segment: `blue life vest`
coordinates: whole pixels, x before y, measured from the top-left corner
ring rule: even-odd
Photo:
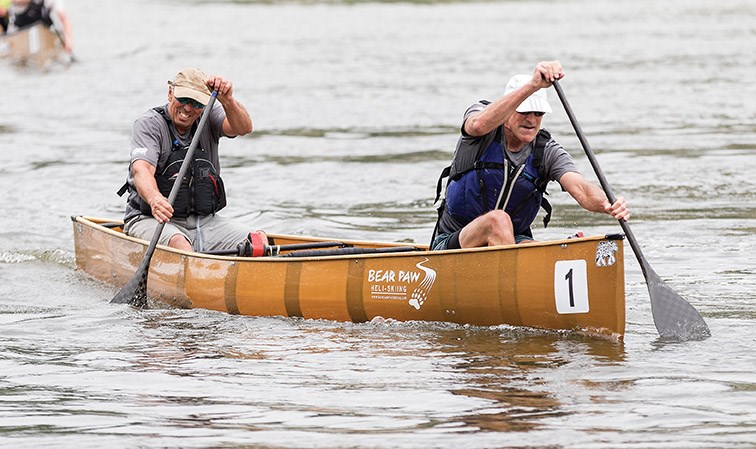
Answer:
[[[443,178],[449,177],[445,199],[439,208],[439,222],[444,214],[450,214],[455,223],[466,225],[477,217],[495,209],[503,209],[511,217],[515,235],[533,236],[530,227],[542,207],[545,211],[544,226],[547,226],[551,216],[551,206],[544,197],[549,179],[543,168],[543,155],[546,144],[551,138],[547,130],[540,130],[536,138],[534,149],[523,164],[518,166],[509,160],[502,146],[502,126],[497,129],[492,142],[486,147],[471,166],[461,166],[458,160],[443,171],[437,186],[437,201],[439,197]]]

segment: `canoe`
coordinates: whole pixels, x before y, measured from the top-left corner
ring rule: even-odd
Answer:
[[[39,67],[45,66],[51,62],[62,58],[64,53],[60,39],[55,32],[50,29],[39,22],[10,34],[3,36],[7,50],[6,56],[10,58],[12,62],[22,65],[33,65]]]
[[[158,245],[151,259],[147,291],[150,299],[185,308],[200,308],[251,316],[279,316],[359,322],[382,318],[403,321],[436,321],[485,326],[506,325],[570,331],[612,338],[623,338],[625,327],[624,256],[622,235],[606,235],[493,247],[428,252],[427,246],[409,246],[402,244],[268,234],[268,248],[279,248],[276,255],[249,257],[188,252]],[[145,253],[148,242],[122,234],[121,221],[74,215],[73,224],[76,267],[90,277],[120,288],[132,278]],[[330,249],[294,250],[298,247],[329,245],[334,241],[340,245]]]

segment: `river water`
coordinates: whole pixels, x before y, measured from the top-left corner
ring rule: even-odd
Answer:
[[[756,448],[756,180],[756,4],[749,0],[635,0],[440,2],[69,0],[66,5],[74,26],[77,64],[40,71],[0,62],[0,82],[4,87],[0,128],[0,339],[0,447],[282,448]],[[333,237],[427,243],[434,223],[433,197],[438,173],[450,160],[462,114],[471,101],[499,96],[512,73],[528,72],[541,59],[560,59],[568,72],[562,86],[615,192],[628,198],[633,211],[631,225],[653,268],[703,314],[713,334],[704,341],[670,344],[658,341],[643,277],[628,245],[626,253],[627,334],[621,342],[507,327],[480,328],[434,323],[356,324],[282,318],[251,318],[198,310],[159,309],[140,311],[107,302],[116,291],[75,271],[70,216],[79,214],[120,218],[124,201],[114,194],[125,179],[131,123],[145,110],[165,101],[167,80],[186,65],[233,79],[237,96],[252,112],[256,133],[220,143],[230,204],[224,214],[246,220],[254,230]],[[585,213],[552,184],[551,200],[556,210],[551,226],[533,230],[539,239],[563,237],[580,230],[588,234],[619,232],[619,226],[608,217]],[[548,93],[555,110],[543,123],[572,153],[586,176],[596,180],[553,90]]]

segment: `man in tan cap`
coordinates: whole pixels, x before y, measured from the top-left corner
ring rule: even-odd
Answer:
[[[571,156],[541,126],[543,116],[552,111],[547,98],[546,89],[565,74],[559,61],[538,62],[532,75],[514,75],[506,85],[504,95],[493,102],[477,102],[466,111],[452,164],[443,171],[437,186],[437,194],[440,194],[443,177],[449,177],[444,199],[439,208],[439,217],[431,242],[431,249],[439,250],[511,244],[532,241],[531,225],[542,207],[546,210],[545,225],[550,217],[551,208],[544,196],[547,183],[555,180],[586,210],[608,214],[617,220],[629,218],[629,212],[624,198],[620,197],[611,205],[602,189],[586,180],[578,171]]]
[[[180,71],[173,80],[168,82],[167,104],[149,110],[135,121],[132,132],[130,165],[127,182],[119,193],[129,192],[124,221],[126,234],[147,240],[151,239],[159,222],[166,223],[158,243],[189,251],[227,250],[236,248],[249,234],[249,227],[215,214],[227,204],[221,175],[218,151],[219,139],[223,136],[231,138],[252,132],[253,126],[247,110],[234,96],[232,81],[219,76],[208,76],[198,69],[189,68]],[[199,141],[184,182],[172,206],[167,199],[198,126],[199,119],[209,101],[212,90],[217,90],[217,99],[199,136]]]

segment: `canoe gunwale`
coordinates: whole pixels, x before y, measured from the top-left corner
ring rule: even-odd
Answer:
[[[319,237],[304,235],[276,234],[267,234],[268,238],[309,242],[328,242],[337,241],[353,247],[391,247],[414,246],[418,251],[355,254],[316,256],[296,257],[296,261],[312,261],[319,260],[376,258],[395,257],[412,257],[424,252],[429,254],[428,245],[415,245],[406,243],[375,241],[368,241]],[[443,255],[456,254],[483,253],[507,250],[515,250],[527,247],[543,247],[572,244],[579,242],[609,240],[624,240],[624,234],[607,234],[590,236],[507,245],[432,251],[433,254]],[[129,236],[113,229],[123,225],[123,220],[112,220],[90,216],[79,215],[71,217],[72,221],[84,225],[101,228],[102,231],[114,236],[147,246],[148,241]],[[292,258],[282,258],[278,256],[264,256],[256,257],[208,254],[182,250],[158,244],[158,249],[183,255],[187,257],[234,261],[254,261],[258,260],[268,262],[291,262]]]

